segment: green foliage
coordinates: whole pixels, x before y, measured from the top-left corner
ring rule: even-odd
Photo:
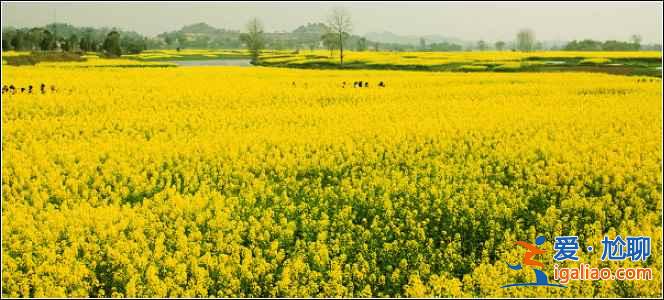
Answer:
[[[360,38],[357,40],[356,51],[366,51],[368,48],[368,42],[366,38]]]
[[[122,55],[122,50],[120,44],[120,35],[117,31],[113,31],[109,33],[104,41],[103,46],[104,53],[108,56],[113,57],[118,57]]]
[[[6,61],[8,65],[20,66],[25,65],[34,65],[40,62],[80,62],[86,60],[78,53],[50,51],[51,52],[35,52],[25,55],[2,57]]]
[[[640,50],[640,45],[632,42],[625,42],[612,40],[608,40],[603,42],[589,39],[585,39],[580,41],[574,40],[570,42],[565,45],[564,50],[571,51],[635,51]]]
[[[581,60],[579,63],[579,65],[598,65],[607,64],[611,62],[611,60],[606,58],[588,58]]]
[[[457,44],[445,42],[441,42],[443,43],[433,43],[429,45],[430,50],[435,51],[442,51],[446,52],[453,51],[460,51],[462,50],[462,46]]]
[[[146,38],[135,32],[114,30],[103,28],[76,27],[68,24],[58,23],[56,24],[49,24],[43,27],[27,28],[4,28],[2,38],[4,50],[27,51],[36,51],[40,50],[44,51],[61,50],[68,52],[78,51],[93,52],[104,50],[103,45],[108,35],[112,32],[117,32],[121,38],[120,44],[122,53],[137,53],[146,49],[150,46],[154,47],[158,46],[154,40]]]
[[[463,71],[484,71],[488,70],[488,67],[484,65],[463,65],[459,67],[458,70]]]

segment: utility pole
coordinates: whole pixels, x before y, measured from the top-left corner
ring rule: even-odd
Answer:
[[[54,6],[54,20],[53,24],[54,26],[54,37],[53,35],[55,47],[56,49],[58,48],[57,31],[57,10]]]

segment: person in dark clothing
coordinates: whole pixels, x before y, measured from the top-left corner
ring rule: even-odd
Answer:
[[[23,93],[25,92],[25,88],[23,87],[21,87],[20,92]]]
[[[33,87],[34,86],[30,85],[29,84],[28,93],[32,93]]]
[[[40,88],[41,93],[44,94],[45,94],[46,91],[45,88],[46,87],[44,83],[41,83]]]
[[[383,81],[380,81],[378,85],[380,87],[385,87],[385,85]]]
[[[16,87],[15,89],[14,85],[10,85],[9,89],[12,94],[15,94],[16,92]]]
[[[2,94],[9,92],[7,91],[9,90],[7,85],[3,85],[2,90]]]

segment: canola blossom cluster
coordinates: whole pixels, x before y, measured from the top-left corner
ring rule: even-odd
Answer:
[[[300,297],[511,297],[530,296],[567,297],[661,297],[662,245],[662,92],[660,79],[581,73],[434,73],[391,71],[333,71],[227,67],[154,68],[60,68],[3,66],[2,84],[22,86],[42,81],[59,86],[57,93],[2,95],[2,297],[260,297],[277,296]],[[577,235],[581,249],[600,246],[603,235],[651,236],[653,254],[645,261],[603,262],[597,253],[578,252],[580,261],[598,267],[652,267],[654,281],[569,282],[567,289],[541,287],[500,289],[505,284],[535,281],[532,271],[513,272],[506,266],[521,261],[524,251],[513,243],[545,235],[547,254],[536,257],[548,275],[553,268],[552,243],[556,236]],[[369,81],[369,88],[342,87],[342,82]],[[575,262],[564,262],[560,267],[574,267]]]
[[[180,50],[164,49],[160,49],[158,50],[147,50],[137,54],[126,54],[122,56],[124,58],[142,60],[176,60],[196,58],[201,59],[216,59],[239,58],[250,58],[250,52],[245,49],[221,49],[217,50],[201,49],[184,49]],[[290,53],[293,51],[266,50],[261,51],[263,55],[273,55],[274,53],[283,54]]]

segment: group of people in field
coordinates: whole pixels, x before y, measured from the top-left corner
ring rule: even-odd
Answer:
[[[365,81],[354,81],[353,84],[353,88],[369,87],[369,82]],[[381,80],[378,84],[378,87],[384,88],[385,87],[385,83],[382,81]],[[347,83],[344,81],[342,84],[342,88],[345,88]]]
[[[365,81],[354,81],[353,84],[353,88],[356,88],[369,87],[369,82]],[[385,83],[382,81],[380,81],[377,85],[377,86],[382,88],[386,87]],[[342,88],[345,88],[348,82],[344,81],[342,83]],[[297,85],[295,81],[293,81],[291,85],[293,86],[291,87],[296,87]],[[306,87],[308,86],[307,83],[304,83],[303,86]]]
[[[12,84],[8,86],[7,85],[3,85],[2,90],[2,94],[9,93],[7,94],[25,93],[32,94],[33,92],[33,85],[28,85],[28,87],[19,87],[21,88],[16,87]],[[41,82],[39,89],[39,90],[41,94],[45,94],[47,92],[47,88],[45,84]],[[56,92],[56,88],[54,84],[50,86],[50,91],[52,92]]]

